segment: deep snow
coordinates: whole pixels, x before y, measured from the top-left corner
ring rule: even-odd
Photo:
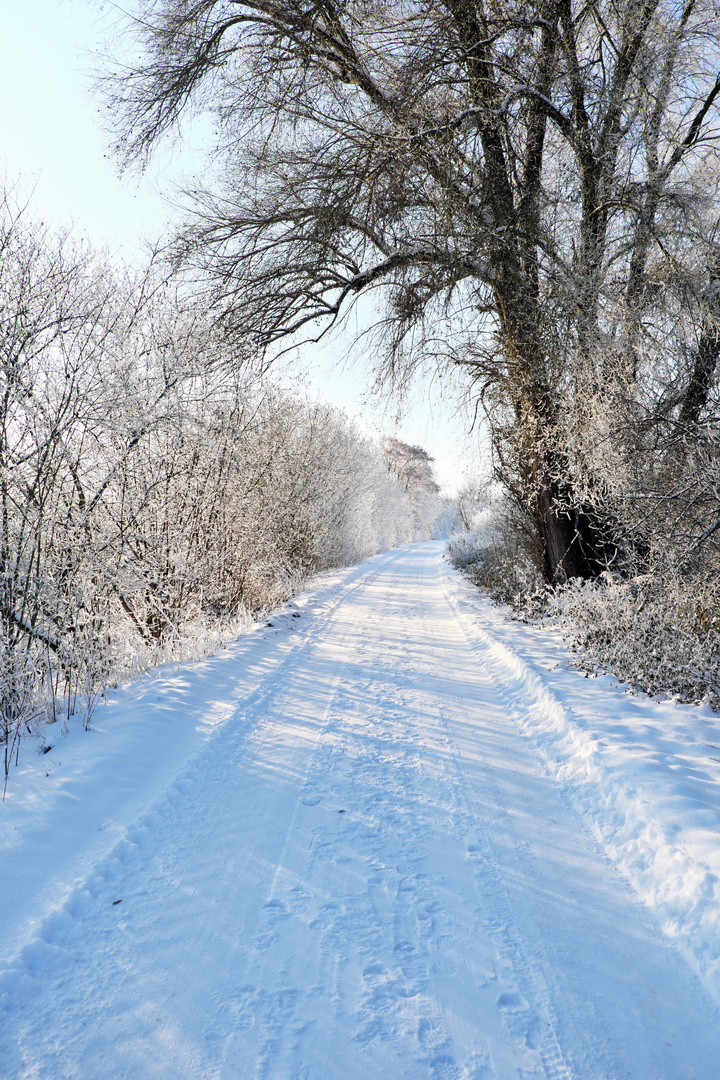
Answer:
[[[208,661],[164,668],[113,694],[87,734],[75,728],[45,756],[27,755],[12,775],[0,824],[0,1077],[280,1079],[284,1080],[558,1078],[711,1078],[720,1075],[720,793],[720,721],[711,711],[630,696],[610,678],[587,679],[571,669],[563,643],[551,632],[509,621],[450,568],[438,543],[396,550],[323,580],[259,628]]]

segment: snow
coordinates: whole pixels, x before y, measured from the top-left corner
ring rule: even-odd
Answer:
[[[610,678],[588,679],[570,667],[567,651],[553,632],[508,620],[449,566],[440,543],[407,546],[321,580],[261,626],[204,662],[165,667],[111,693],[89,732],[50,733],[51,752],[22,756],[0,815],[0,1076],[11,1078],[215,1078],[488,1080],[496,1078],[706,1078],[718,1075],[720,983],[719,718],[708,710],[631,696]]]

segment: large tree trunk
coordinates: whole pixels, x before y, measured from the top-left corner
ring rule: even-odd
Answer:
[[[544,577],[551,584],[560,584],[572,578],[592,579],[611,567],[617,566],[620,553],[617,543],[617,527],[610,517],[577,496],[569,484],[550,478],[536,492],[536,520],[541,545]]]
[[[702,410],[707,403],[720,355],[720,256],[710,270],[710,279],[706,294],[706,312],[699,341],[695,353],[692,373],[680,412],[680,422],[688,427],[693,427],[698,424]]]
[[[597,499],[592,501],[573,484],[574,464],[563,442],[561,415],[562,403],[549,377],[541,333],[542,326],[534,282],[518,271],[513,280],[508,273],[498,291],[504,349],[509,373],[507,388],[515,420],[508,437],[516,443],[509,456],[499,455],[509,464],[508,485],[525,509],[530,508],[536,534],[536,548],[544,577],[549,584],[560,584],[572,578],[592,579],[619,562],[618,525],[604,509],[599,486]]]

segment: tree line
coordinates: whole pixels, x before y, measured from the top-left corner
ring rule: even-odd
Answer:
[[[201,306],[184,302],[153,263],[142,271],[119,268],[67,234],[52,235],[6,194],[0,213],[0,733],[7,772],[25,734],[78,711],[88,720],[107,682],[166,657],[201,652],[291,594],[307,574],[348,563],[431,533],[444,508],[430,474],[401,485],[382,446],[364,437],[341,411],[301,398],[252,373],[247,354],[231,348]]]

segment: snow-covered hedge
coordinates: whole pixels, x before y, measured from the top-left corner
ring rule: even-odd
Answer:
[[[706,699],[717,709],[720,704],[720,599],[708,584],[702,587],[681,581],[669,574],[649,573],[629,580],[616,579],[607,574],[595,582],[571,582],[556,593],[551,602],[551,610],[559,616],[563,629],[580,666],[590,671],[611,670],[621,681],[655,696],[671,695],[686,703]]]
[[[491,491],[479,492],[472,506],[464,513],[464,527],[453,532],[449,539],[449,555],[454,566],[464,571],[473,583],[484,590],[498,603],[507,603],[515,609],[527,613],[544,604],[545,590],[542,578],[534,562],[522,521],[517,514],[512,514],[503,500]]]
[[[6,204],[0,207],[0,599],[0,748],[7,770],[25,733],[79,711],[88,720],[104,684],[166,658],[200,655],[293,592],[308,574],[357,561],[382,550],[431,535],[445,509],[436,492],[421,500],[390,471],[383,446],[363,436],[343,412],[296,395],[251,372],[250,357],[227,344],[202,310],[182,301],[152,268],[140,275],[122,274],[87,248],[48,233]]]
[[[551,619],[560,625],[580,668],[594,672],[609,671],[631,686],[655,696],[670,696],[686,703],[706,699],[715,708],[720,707],[720,590],[716,582],[678,573],[666,555],[650,556],[644,573],[629,578],[607,573],[593,581],[574,580],[553,590],[545,585],[528,548],[521,521],[497,496],[482,503],[465,516],[465,527],[450,536],[449,551],[452,562],[495,601],[508,604],[518,617]]]

